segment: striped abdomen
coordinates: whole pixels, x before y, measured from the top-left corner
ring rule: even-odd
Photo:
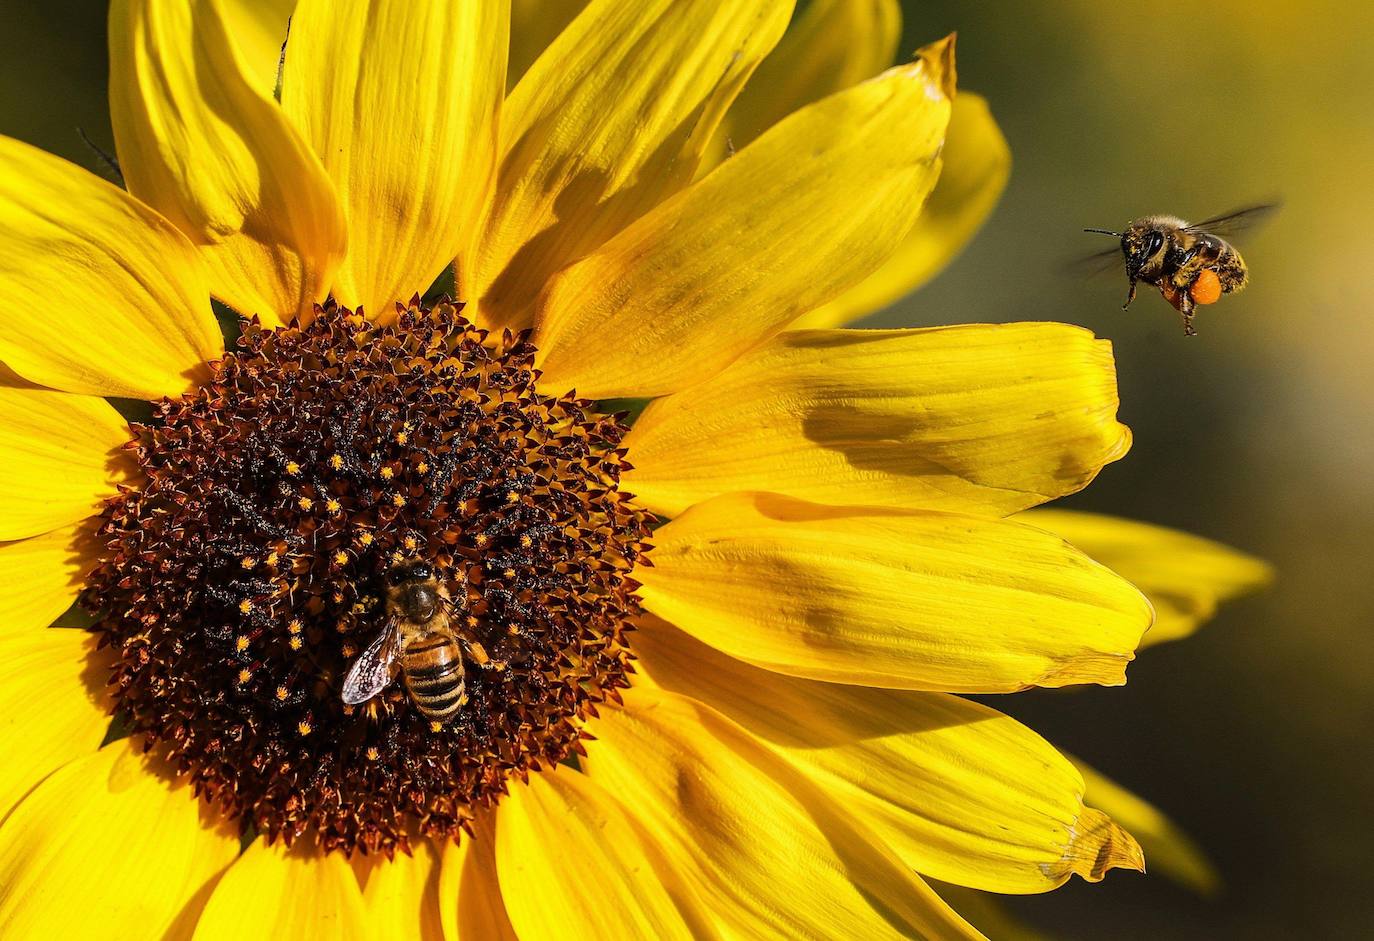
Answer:
[[[435,631],[407,644],[401,656],[402,676],[408,692],[422,714],[431,719],[442,720],[452,716],[466,703],[465,675],[461,648],[457,640],[447,633]]]

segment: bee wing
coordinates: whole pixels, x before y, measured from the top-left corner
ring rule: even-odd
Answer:
[[[1226,237],[1238,235],[1266,221],[1279,209],[1281,204],[1276,201],[1248,207],[1188,225],[1186,231],[1197,233],[1203,233]]]
[[[392,618],[379,634],[354,662],[344,680],[341,696],[344,703],[351,705],[361,704],[372,698],[388,685],[391,679],[391,668],[400,650],[398,623]]]
[[[1124,261],[1120,246],[1073,259],[1063,265],[1064,273],[1077,278],[1087,278],[1122,269]]]

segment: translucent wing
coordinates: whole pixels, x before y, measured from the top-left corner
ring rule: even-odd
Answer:
[[[1237,210],[1192,224],[1186,227],[1188,231],[1198,233],[1207,233],[1223,237],[1235,236],[1267,220],[1281,207],[1276,201],[1252,206]]]
[[[1063,265],[1063,272],[1071,277],[1082,278],[1090,277],[1114,271],[1119,272],[1123,269],[1124,261],[1120,246],[1115,247],[1071,260]]]
[[[388,622],[379,634],[354,662],[344,680],[342,691],[342,699],[345,704],[356,705],[365,702],[381,692],[391,681],[391,668],[400,650],[400,635],[397,622],[393,619]]]

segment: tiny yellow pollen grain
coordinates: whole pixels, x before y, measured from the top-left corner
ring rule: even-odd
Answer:
[[[304,496],[298,499],[298,505],[302,510],[309,511],[313,506],[313,499]]]
[[[250,680],[252,675],[251,670],[247,668],[240,669],[238,676],[238,684],[246,684]]]
[[[519,542],[522,548],[530,548],[532,544],[532,539],[527,535],[521,535]]]
[[[235,642],[237,651],[241,652],[245,651],[249,647],[250,641],[246,635],[238,635]]]
[[[418,546],[418,540],[413,536],[406,536],[403,540],[404,547],[409,550],[415,550]]]
[[[326,510],[332,514],[338,514],[341,510],[341,504],[337,499],[331,498],[326,503]]]
[[[335,552],[334,559],[335,564],[341,566],[347,563],[349,559],[348,554],[342,550]]]
[[[306,736],[310,734],[313,728],[310,722],[306,720],[302,720],[298,724],[297,728],[299,735]]]
[[[388,480],[394,478],[394,469],[389,466],[385,466],[380,471],[380,476],[384,479]]]
[[[301,650],[303,643],[299,636],[292,636],[289,641],[289,647],[293,650]]]
[[[298,619],[294,618],[288,623],[287,628],[291,634],[299,634],[302,630],[303,627],[302,622]]]
[[[374,540],[374,536],[371,532],[363,531],[358,537],[358,542],[365,547],[371,545]]]
[[[416,466],[417,472],[423,475],[428,473],[430,466],[426,461],[421,460]]]
[[[515,577],[516,573],[513,568],[508,568],[503,571],[503,577],[510,579]]]
[[[431,720],[430,727],[432,732],[438,732],[442,731],[443,727],[443,723],[438,720]]]
[[[374,746],[368,748],[365,753],[368,760],[375,761],[380,757],[380,751]]]
[[[399,493],[392,496],[392,503],[397,507],[405,506],[406,501],[406,497]]]
[[[300,466],[296,461],[291,461],[286,464],[286,471],[288,475],[295,476],[300,473]]]
[[[280,701],[285,701],[289,696],[289,690],[285,685],[276,687],[275,694],[276,698]]]
[[[246,615],[253,611],[253,602],[249,599],[243,599],[238,606],[240,613]]]
[[[519,499],[519,495],[515,491],[511,491],[507,493],[506,500],[507,503],[516,503]]]
[[[475,544],[479,547],[485,547],[489,541],[489,537],[485,534],[477,534],[474,539]]]
[[[335,470],[341,469],[344,465],[344,460],[339,454],[335,453],[329,457],[328,462],[331,468]]]
[[[270,567],[275,567],[279,560],[279,555],[276,550],[272,550],[266,557],[266,564]]]
[[[243,556],[240,561],[241,567],[246,570],[251,570],[256,564],[252,558],[248,556]]]
[[[409,438],[409,433],[403,430],[397,433],[395,437],[396,442],[403,445],[406,444]]]

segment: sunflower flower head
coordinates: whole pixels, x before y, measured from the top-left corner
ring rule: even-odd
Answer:
[[[28,719],[0,729],[0,935],[70,936],[69,893],[88,899],[87,935],[292,937],[329,922],[374,937],[978,937],[923,878],[982,890],[1031,893],[1141,862],[1138,844],[1108,816],[1085,804],[1083,774],[1034,731],[958,694],[1122,681],[1154,611],[1138,588],[1054,534],[1060,525],[1109,545],[1117,524],[1016,514],[1082,488],[1128,449],[1109,346],[1082,330],[1048,322],[869,332],[838,327],[914,287],[954,256],[1006,181],[1007,148],[981,99],[956,91],[952,36],[887,69],[901,27],[894,0],[815,0],[794,20],[787,0],[524,2],[115,0],[110,11],[111,107],[124,189],[8,138],[0,146],[0,574],[15,589],[0,601],[0,713]],[[397,615],[392,588],[423,567],[427,616]],[[345,695],[348,679],[370,656],[389,665],[365,697]],[[90,630],[48,628],[78,596],[95,619]],[[150,401],[151,416],[131,424],[108,400]],[[236,315],[228,350],[210,298]]]
[[[304,326],[250,327],[200,390],[160,404],[153,421],[137,428],[134,452],[146,483],[109,501],[101,527],[102,559],[90,577],[86,603],[103,616],[96,627],[119,657],[113,676],[115,703],[133,732],[166,747],[174,764],[223,810],[288,843],[311,827],[324,848],[392,852],[412,834],[454,836],[517,775],[556,764],[577,749],[579,719],[628,684],[626,631],[637,610],[629,574],[642,550],[646,515],[618,492],[624,427],[572,396],[544,397],[535,388],[532,349],[522,337],[490,338],[447,302],[423,309],[416,298],[390,326],[377,326],[330,304]],[[399,562],[417,557],[436,567],[453,603],[448,617],[501,665],[466,679],[466,703],[454,722],[433,723],[404,696],[380,697],[358,711],[337,695],[341,677],[378,630],[383,576]]]

